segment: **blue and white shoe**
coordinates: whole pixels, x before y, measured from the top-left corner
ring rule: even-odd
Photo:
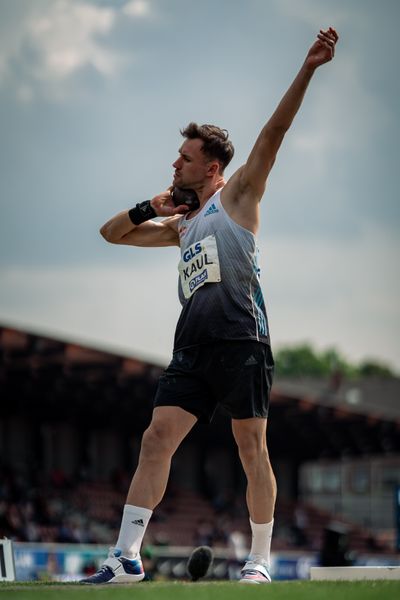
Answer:
[[[135,559],[131,559],[121,556],[121,550],[114,548],[110,548],[109,555],[98,572],[84,579],[80,580],[80,583],[85,584],[129,583],[134,583],[143,580],[145,576],[141,559],[139,554]]]
[[[260,584],[271,583],[271,578],[268,571],[268,566],[265,560],[260,557],[254,557],[254,559],[247,561],[243,568],[241,572],[241,577],[239,581],[240,583],[253,584]]]

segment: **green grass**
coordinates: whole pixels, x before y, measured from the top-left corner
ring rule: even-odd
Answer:
[[[12,600],[69,600],[89,600],[93,599],[108,600],[185,600],[234,600],[238,599],[301,600],[398,600],[400,596],[400,581],[330,582],[293,581],[295,582],[275,582],[269,585],[240,585],[236,582],[194,583],[170,582],[148,582],[126,586],[122,585],[99,586],[93,587],[70,584],[44,583],[0,583],[0,596]]]

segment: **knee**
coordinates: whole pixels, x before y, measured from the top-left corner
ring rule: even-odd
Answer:
[[[168,429],[164,424],[158,423],[152,423],[144,433],[142,438],[141,449],[141,456],[148,459],[168,456],[173,454],[174,450]]]
[[[265,466],[270,463],[266,444],[259,440],[257,436],[248,435],[237,441],[240,459],[246,472],[258,469],[261,465]]]

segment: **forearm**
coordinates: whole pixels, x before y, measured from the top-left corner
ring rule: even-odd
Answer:
[[[138,204],[129,210],[118,214],[109,221],[101,228],[100,232],[110,243],[120,243],[121,241],[126,235],[131,234],[136,227],[157,216],[157,214],[152,205],[152,201],[148,200]]]
[[[271,117],[261,131],[251,152],[245,166],[241,179],[243,187],[249,186],[258,191],[256,195],[258,199],[262,196],[265,188],[265,182],[274,162],[285,135],[301,105],[306,91],[313,74],[314,70],[305,64],[303,64],[295,79],[285,94]]]
[[[100,230],[101,235],[110,243],[115,244],[152,247],[164,246],[179,245],[179,239],[177,225],[180,215],[169,216],[160,222],[153,220],[153,216],[160,216],[155,211],[149,200],[137,205],[132,209],[123,211],[119,213],[103,225]]]
[[[146,246],[149,242],[154,241],[149,245],[161,245],[170,245],[171,239],[176,244],[176,231],[172,230],[172,235],[170,232],[170,222],[175,221],[174,217],[178,216],[187,212],[188,208],[185,204],[175,205],[169,189],[149,200],[139,203],[132,209],[123,211],[115,216],[103,225],[100,230],[101,235],[110,243],[126,243],[134,245],[138,242],[138,245],[143,245],[143,238]],[[156,217],[166,217],[161,227],[152,220]],[[163,228],[165,233],[160,233]],[[140,227],[139,231],[136,230]]]
[[[108,242],[113,243],[118,243],[120,240],[134,229],[137,227],[134,225],[129,216],[128,212],[130,211],[126,210],[119,213],[104,224],[100,229],[100,233]]]
[[[264,130],[280,130],[286,132],[290,127],[302,103],[307,89],[315,70],[315,69],[304,63],[293,82],[285,94],[271,117],[265,126]]]
[[[293,82],[278,105],[275,111],[261,131],[249,156],[246,166],[245,173],[246,181],[250,182],[254,187],[258,187],[263,192],[266,178],[274,163],[278,151],[281,145],[287,131],[290,127],[302,103],[306,91],[313,74],[315,71],[304,63]]]

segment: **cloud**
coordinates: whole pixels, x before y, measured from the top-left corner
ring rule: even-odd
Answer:
[[[28,24],[28,35],[39,52],[40,60],[36,70],[36,76],[43,79],[62,78],[71,74],[78,69],[88,65],[94,67],[100,74],[109,75],[116,71],[118,63],[117,57],[108,49],[103,48],[96,38],[97,34],[107,34],[113,26],[115,19],[115,12],[109,8],[98,7],[80,2],[71,3],[66,0],[57,0],[50,8],[46,15],[35,18]]]
[[[132,52],[125,54],[120,50],[113,49],[107,39],[122,19],[139,19],[154,13],[146,0],[134,0],[122,6],[101,6],[82,0],[71,2],[67,0],[39,0],[34,4],[27,4],[21,15],[14,14],[10,32],[4,24],[0,44],[0,85],[9,76],[14,83],[16,97],[23,103],[31,101],[35,97],[35,92],[59,99],[67,92],[62,86],[73,75],[85,68],[91,68],[103,78],[110,78],[119,73],[133,58]]]
[[[127,16],[136,18],[137,17],[142,17],[150,15],[150,4],[145,0],[132,0],[125,5],[122,9],[122,13]]]

